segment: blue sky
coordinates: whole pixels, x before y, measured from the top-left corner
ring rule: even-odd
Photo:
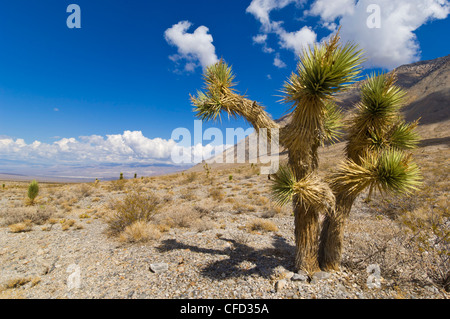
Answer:
[[[223,58],[232,65],[237,76],[238,89],[265,105],[274,118],[282,117],[287,106],[279,103],[279,90],[297,64],[296,55],[303,46],[318,42],[331,34],[341,24],[343,39],[360,43],[369,58],[365,72],[374,68],[388,70],[401,64],[436,58],[449,54],[449,1],[439,0],[392,1],[320,0],[231,0],[227,1],[195,0],[144,1],[54,0],[37,1],[13,0],[0,2],[0,160],[38,161],[52,163],[112,162],[116,161],[147,162],[157,159],[167,163],[167,152],[172,147],[171,134],[178,126],[193,129],[194,121],[189,95],[202,87],[202,69],[208,62]],[[81,29],[69,29],[66,24],[68,5],[73,3],[81,7]],[[368,28],[366,21],[372,12],[367,11],[368,4],[377,4],[380,9],[381,28]],[[233,120],[218,124],[205,124],[205,128],[213,126],[249,128],[243,120]]]

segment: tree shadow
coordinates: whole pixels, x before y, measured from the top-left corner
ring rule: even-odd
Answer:
[[[220,238],[222,240],[231,243],[231,247],[224,248],[224,250],[199,247],[182,243],[174,239],[168,240],[164,240],[157,249],[161,252],[170,251],[176,249],[188,249],[193,252],[197,253],[229,256],[227,258],[209,263],[200,271],[201,275],[216,280],[223,280],[231,278],[246,277],[253,275],[257,275],[265,278],[269,278],[273,274],[276,267],[281,266],[287,269],[294,269],[294,259],[295,247],[287,243],[284,238],[277,236],[273,236],[273,247],[258,249],[249,246],[232,239]],[[245,265],[241,266],[244,261],[250,262]]]
[[[421,141],[420,140],[419,146],[422,147],[438,145],[445,145],[450,146],[450,137],[443,137],[441,138],[437,138],[425,139]]]

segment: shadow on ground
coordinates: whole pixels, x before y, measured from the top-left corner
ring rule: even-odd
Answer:
[[[231,247],[224,248],[223,250],[206,248],[185,244],[176,240],[164,240],[157,249],[161,252],[170,251],[176,249],[188,249],[195,253],[230,256],[224,259],[207,264],[201,271],[201,275],[216,280],[223,280],[231,278],[244,277],[255,275],[268,278],[273,274],[275,268],[281,266],[288,270],[294,269],[294,257],[295,247],[287,243],[285,239],[277,236],[273,236],[273,247],[260,249],[257,249],[231,239],[221,238],[219,239],[230,243]],[[250,262],[245,265],[241,265],[245,261]],[[247,270],[246,265],[251,265]]]

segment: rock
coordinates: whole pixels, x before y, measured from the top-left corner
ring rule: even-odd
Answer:
[[[299,272],[293,275],[291,279],[293,281],[307,282],[309,279],[309,277],[307,273],[303,271],[299,271]]]
[[[278,292],[283,289],[284,289],[287,283],[288,282],[284,279],[277,281],[275,285],[275,291]]]
[[[69,265],[66,271],[68,273],[72,273],[68,276],[67,281],[67,288],[69,291],[75,289],[80,289],[81,287],[81,268],[79,265],[75,264],[70,264],[72,265]]]
[[[319,282],[320,281],[325,280],[331,277],[331,274],[327,272],[319,271],[313,275],[311,280],[311,284],[315,284]]]
[[[381,279],[382,279],[380,275],[381,274],[380,267],[378,264],[372,264],[367,267],[367,272],[369,275],[367,279],[367,287],[370,289],[379,288],[377,289],[381,288]]]
[[[166,263],[156,263],[154,264],[150,264],[150,270],[153,272],[158,274],[161,273],[168,271],[168,264]]]
[[[439,293],[439,291],[436,287],[432,286],[427,286],[424,288],[430,292],[430,293],[437,294]]]
[[[295,274],[292,272],[288,271],[284,273],[286,281],[287,280],[292,279]]]

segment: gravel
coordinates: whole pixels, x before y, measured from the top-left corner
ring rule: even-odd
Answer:
[[[276,216],[270,219],[279,227],[279,232],[250,232],[241,226],[254,216],[221,211],[214,214],[226,221],[225,227],[210,229],[202,232],[181,228],[172,228],[157,241],[140,244],[122,243],[105,235],[106,225],[102,219],[76,219],[76,223],[82,226],[64,231],[59,224],[53,225],[51,230],[45,232],[41,226],[34,226],[32,232],[20,233],[11,233],[7,227],[0,227],[0,287],[12,293],[10,297],[41,299],[66,298],[89,299],[184,299],[230,299],[260,299],[345,298],[354,299],[361,298],[374,299],[398,297],[398,290],[382,278],[380,288],[368,288],[365,282],[369,274],[365,271],[360,271],[344,268],[339,272],[319,272],[310,277],[305,273],[295,273],[293,262],[294,251],[293,216]],[[441,290],[417,286],[407,292],[406,298],[446,298]],[[7,284],[19,279],[26,279],[24,284],[12,289],[7,289]]]

